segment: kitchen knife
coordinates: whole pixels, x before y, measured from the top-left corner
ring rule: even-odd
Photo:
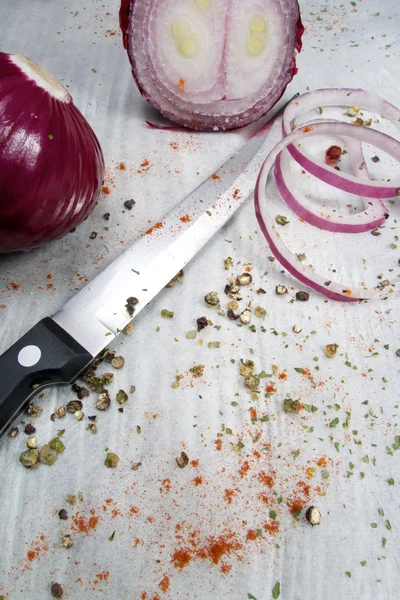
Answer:
[[[198,187],[159,222],[155,224],[126,251],[52,316],[42,319],[0,357],[0,436],[24,408],[33,395],[50,385],[73,383],[93,360],[178,272],[212,237],[244,203],[254,188],[263,160],[282,137],[281,120],[283,108],[248,140],[244,147],[229,159],[217,172]]]

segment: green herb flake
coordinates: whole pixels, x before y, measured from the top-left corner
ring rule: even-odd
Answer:
[[[382,548],[385,548],[386,546],[386,542],[387,542],[386,538],[382,537]]]
[[[351,572],[347,571],[345,573],[348,578],[351,578],[352,576]]]
[[[54,136],[52,134],[48,134],[48,138],[49,140],[53,140]]]
[[[334,428],[338,425],[339,421],[339,419],[337,416],[335,419],[330,422],[329,426],[330,428]]]
[[[293,454],[293,459],[296,460],[296,459],[300,454],[300,450],[296,450]]]
[[[371,523],[370,526],[374,529],[378,528],[377,527],[377,523],[375,522]]]
[[[119,458],[117,454],[110,452],[112,453],[108,453],[105,459],[104,463],[107,468],[116,468],[120,459]]]
[[[232,401],[231,404],[231,406],[235,406],[234,407],[238,406],[238,403],[236,401]]]
[[[379,515],[383,517],[384,515],[384,510],[382,508],[378,508],[378,511]]]
[[[386,529],[388,529],[390,532],[392,529],[392,527],[390,522],[388,519],[385,521],[385,525]]]
[[[304,373],[304,368],[294,368],[294,370],[298,373]]]
[[[248,600],[258,600],[250,593],[248,593],[248,597],[247,595]]]
[[[390,478],[386,481],[388,481],[388,483],[390,486],[395,485],[395,482],[393,478]]]
[[[116,531],[114,531],[108,539],[108,541],[112,542],[114,539]]]
[[[93,73],[97,73],[97,70],[95,68],[91,68],[91,70]]]
[[[277,600],[280,596],[280,583],[278,580],[272,589],[272,598],[275,600]]]
[[[366,566],[367,562],[365,559],[364,561],[360,561],[360,564],[362,567]]]
[[[277,516],[277,513],[275,511],[271,511],[269,512],[269,516],[272,520],[276,520]]]

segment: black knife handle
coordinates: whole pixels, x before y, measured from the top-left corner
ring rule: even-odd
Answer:
[[[54,321],[47,317],[42,320],[32,328],[0,357],[0,437],[23,410],[32,396],[47,386],[54,384],[65,384],[72,383],[77,377],[93,360],[93,356],[85,349]]]

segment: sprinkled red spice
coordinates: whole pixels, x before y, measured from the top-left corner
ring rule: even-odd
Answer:
[[[272,535],[275,535],[279,530],[279,522],[275,520],[268,522],[266,522],[263,526],[263,527],[266,531]]]
[[[21,287],[21,285],[13,281],[10,282],[10,287],[7,286],[9,290],[11,287],[11,289],[16,291],[20,289]]]
[[[190,222],[191,220],[190,216],[187,214],[182,217],[180,217],[180,221],[184,222],[182,223]]]
[[[326,466],[327,464],[327,460],[326,456],[322,456],[318,461],[316,461],[317,466]]]
[[[247,473],[250,469],[250,466],[248,461],[244,461],[244,462],[238,472],[239,473],[241,478],[243,478]]]
[[[258,475],[258,480],[265,485],[266,485],[271,488],[275,485],[275,481],[274,481],[273,477],[272,477],[263,471],[261,471]]]
[[[229,504],[233,503],[232,502],[232,498],[236,495],[236,491],[232,489],[225,489],[224,496],[224,500]]]
[[[196,486],[201,485],[203,482],[203,480],[201,476],[197,476],[199,477],[194,478],[194,480],[193,480]]]
[[[71,518],[74,524],[76,529],[80,532],[85,533],[88,535],[90,530],[95,530],[99,522],[100,518],[94,514],[94,509],[91,510],[92,516],[89,518],[83,515],[81,517],[79,511]]]
[[[221,178],[215,173],[211,175],[211,178],[214,180],[220,180]]]
[[[172,561],[175,567],[178,568],[182,569],[187,566],[190,562],[192,558],[191,554],[190,553],[187,549],[178,549],[176,550],[175,550],[172,556]]]
[[[150,228],[144,233],[149,234],[153,233],[154,230],[158,230],[162,228],[163,228],[163,226],[162,222],[158,222]]]
[[[199,460],[193,460],[190,462],[191,466],[195,468],[199,466]]]
[[[256,531],[251,529],[252,530],[248,530],[246,537],[246,541],[252,541],[256,540],[258,536]]]
[[[102,186],[102,190],[103,194],[108,195],[110,194],[110,190],[109,186]]]
[[[222,441],[221,439],[217,439],[215,442],[217,452],[218,450],[219,452],[222,448]]]
[[[121,162],[118,167],[121,170],[126,170],[126,166],[125,163]]]
[[[104,571],[100,573],[95,574],[97,575],[96,576],[99,580],[104,581],[108,581],[109,577],[109,571]]]
[[[159,584],[159,588],[165,593],[169,590],[170,586],[170,578],[167,576],[169,575],[164,575],[164,576],[160,583]]]

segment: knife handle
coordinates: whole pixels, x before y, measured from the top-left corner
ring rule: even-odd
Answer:
[[[0,437],[22,411],[32,396],[48,385],[72,383],[83,370],[90,364],[93,359],[92,355],[77,342],[54,321],[47,316],[33,327],[0,357]]]

